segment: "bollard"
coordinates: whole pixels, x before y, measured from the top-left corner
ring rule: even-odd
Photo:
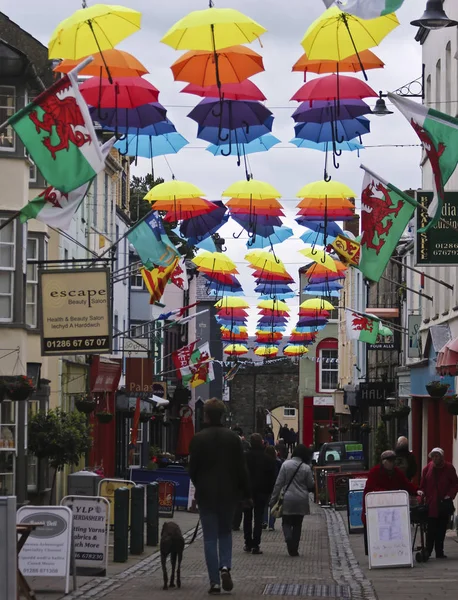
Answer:
[[[131,489],[131,512],[130,510],[131,517],[130,521],[131,525],[130,532],[130,553],[136,555],[142,554],[144,550],[144,515],[145,509],[144,486],[136,486]]]
[[[113,558],[114,562],[126,562],[128,559],[128,541],[129,519],[129,489],[124,487],[115,490],[114,495],[114,545]]]
[[[157,482],[147,485],[147,523],[146,546],[157,546],[159,542],[159,486]]]

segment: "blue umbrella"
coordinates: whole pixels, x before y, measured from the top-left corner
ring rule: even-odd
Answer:
[[[277,138],[269,133],[268,133],[248,143],[243,143],[233,144],[231,149],[229,144],[222,144],[220,145],[212,144],[205,149],[216,156],[226,156],[228,155],[227,151],[229,147],[230,149],[229,155],[244,155],[267,151],[282,141]]]
[[[276,299],[277,298],[283,300],[296,297],[296,294],[293,292],[289,292],[281,293],[283,292],[279,292],[275,294]],[[260,300],[269,299],[271,299],[273,295],[267,294],[261,294],[259,297]]]
[[[206,127],[199,126],[198,129],[197,137],[217,146],[235,144],[246,144],[271,132],[273,124],[273,116],[269,116],[262,124],[249,127],[248,132],[245,127],[230,130],[222,127],[221,132],[218,127]]]
[[[322,123],[302,123],[295,125],[295,137],[305,139],[314,142],[337,142],[348,141],[370,132],[370,121],[364,117],[355,118],[357,119]]]
[[[272,117],[272,112],[268,109],[259,101],[225,100],[221,100],[210,98],[204,98],[187,116],[195,121],[201,126],[218,127],[220,130],[224,128],[232,130],[238,128],[246,128],[257,125],[262,125],[270,115]]]
[[[339,111],[337,116],[336,112],[337,110],[334,101],[307,101],[301,103],[292,116],[295,122],[304,123],[311,122],[318,123],[322,123],[330,121],[343,120],[350,120],[372,112],[370,107],[363,100],[357,99],[341,99],[339,105]]]
[[[121,154],[132,156],[138,156],[146,158],[152,158],[163,155],[176,153],[189,143],[180,133],[171,133],[158,136],[142,136],[128,135],[126,139],[119,140],[115,143],[115,147],[119,150]]]
[[[285,226],[277,227],[275,225],[273,233],[270,236],[264,237],[257,235],[252,239],[247,242],[247,247],[253,249],[261,249],[275,245],[281,243],[287,239],[293,236],[293,230]]]
[[[231,218],[248,231],[255,231],[257,235],[261,235],[263,237],[267,237],[274,234],[274,227],[281,227],[282,223],[280,217],[265,215],[249,215],[245,214],[231,213]]]
[[[332,144],[329,142],[312,142],[312,141],[300,138],[294,138],[288,143],[294,144],[296,147],[301,148],[316,150],[326,152],[332,149]],[[340,143],[336,143],[336,149],[339,151],[358,151],[365,148],[364,146],[354,141],[344,141]]]
[[[229,218],[225,205],[220,201],[213,202],[218,206],[218,208],[209,213],[184,220],[180,227],[180,235],[189,239],[196,240],[202,240],[214,234]]]
[[[333,221],[329,221],[325,223],[324,221],[319,221],[309,220],[306,215],[301,215],[295,219],[299,224],[313,231],[318,232],[322,232],[326,231],[327,234],[337,238],[337,235],[343,235],[343,231],[338,224]]]
[[[122,126],[117,128],[118,133],[122,134],[143,135],[155,136],[172,133],[176,133],[176,129],[174,125],[170,120],[166,119],[157,123],[149,125],[143,128],[133,127],[132,126],[126,127]],[[109,127],[102,125],[104,130],[113,130],[114,128],[110,126]]]
[[[166,120],[167,109],[159,102],[155,102],[128,109],[124,108],[106,108],[100,109],[97,107],[89,107],[89,109],[92,119],[101,125],[116,129],[119,127],[137,127],[142,128]]]

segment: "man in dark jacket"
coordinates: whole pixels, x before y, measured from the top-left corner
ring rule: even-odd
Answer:
[[[246,462],[239,436],[223,426],[221,422],[225,409],[224,403],[214,397],[204,403],[204,419],[207,427],[193,437],[190,446],[189,474],[196,490],[196,500],[198,505],[203,533],[205,557],[210,580],[210,594],[220,594],[220,580],[224,591],[230,591],[233,587],[231,576],[232,550],[232,521],[235,508],[240,499],[250,501],[250,492]]]
[[[253,506],[244,509],[244,521],[243,525],[244,529],[245,545],[244,550],[253,554],[262,554],[260,547],[264,514],[266,506],[275,484],[276,478],[276,464],[275,459],[266,454],[261,434],[253,433],[250,438],[251,446],[250,450],[246,454],[246,460],[248,467],[251,495],[253,502]]]
[[[417,463],[414,454],[409,450],[409,446],[408,439],[403,436],[398,438],[395,450],[396,455],[395,466],[401,470],[410,482],[414,478],[417,472]]]

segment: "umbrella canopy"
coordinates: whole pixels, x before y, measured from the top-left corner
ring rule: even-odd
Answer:
[[[262,92],[254,83],[247,79],[239,83],[226,83],[221,85],[221,92],[225,100],[250,101],[265,101],[266,98]],[[217,85],[203,86],[192,84],[188,84],[181,92],[214,99],[219,98],[219,91]]]
[[[193,216],[182,223],[180,227],[180,233],[189,240],[202,239],[214,234],[220,227],[226,223],[229,217],[225,207],[222,202],[215,202],[211,204],[216,205],[216,209],[207,214],[203,215]]]
[[[167,134],[163,134],[155,136],[135,135],[129,135],[124,139],[116,141],[115,147],[124,155],[131,156],[138,156],[146,158],[152,158],[169,154],[175,154],[189,143],[186,139],[177,132]]]
[[[202,127],[221,127],[227,129],[248,128],[252,126],[261,125],[273,114],[262,103],[250,101],[218,100],[211,98],[204,98],[187,116],[195,121]]]
[[[332,221],[307,221],[306,217],[302,216],[299,224],[306,227],[314,232],[320,233],[324,233],[326,230],[326,234],[332,237],[337,237],[337,235],[343,235],[343,231],[338,224]],[[299,222],[299,217],[295,220]]]
[[[145,66],[132,55],[127,52],[114,49],[108,49],[101,52],[93,54],[93,61],[79,72],[79,76],[96,76],[104,78],[113,77],[138,77],[149,73]],[[68,73],[84,60],[85,57],[77,59],[66,59],[61,62],[53,69],[55,72]]]
[[[280,311],[289,312],[290,310],[289,306],[284,302],[276,300],[266,300],[259,302],[257,306],[258,308],[267,309],[275,311]]]
[[[378,94],[364,82],[354,77],[339,75],[330,75],[314,79],[304,84],[294,95],[291,99],[299,102],[315,100],[330,101],[338,98],[343,99],[362,99],[368,97],[378,97]]]
[[[356,196],[355,192],[345,184],[335,181],[326,182],[321,180],[319,181],[313,182],[306,185],[300,189],[297,195],[298,198],[318,198],[316,199],[325,198],[340,198],[344,199],[349,198],[355,198]]]
[[[290,277],[286,272],[285,266],[282,261],[276,258],[274,254],[260,250],[252,250],[245,255],[245,260],[247,260],[252,268],[259,268],[266,272],[284,274]]]
[[[172,222],[190,219],[194,217],[208,214],[216,210],[217,206],[208,200],[201,198],[187,198],[189,199],[167,200],[154,201],[154,210],[170,212],[165,219],[166,220]]]
[[[258,356],[270,357],[278,354],[278,348],[274,346],[260,346],[255,349],[255,354]]]
[[[103,129],[110,131],[116,130],[120,134],[129,134],[137,136],[158,136],[166,134],[177,133],[175,126],[170,120],[166,119],[143,127],[128,126],[104,125],[102,124]],[[96,122],[98,118],[98,109],[91,107],[89,109],[93,111],[93,118]],[[126,110],[136,111],[138,109],[125,109]],[[120,114],[124,109],[121,108]],[[138,107],[140,110],[142,107]]]
[[[270,133],[262,136],[246,144],[242,143],[228,145],[223,143],[219,145],[212,144],[205,149],[216,156],[238,155],[238,156],[251,154],[268,151],[274,146],[282,142]]]
[[[294,138],[288,143],[294,144],[296,147],[301,148],[316,150],[327,152],[334,148],[333,144],[329,142],[322,142],[318,143],[303,139],[298,138]],[[365,148],[362,144],[358,143],[354,141],[344,141],[340,143],[335,143],[335,149],[338,151],[358,151]]]
[[[295,137],[301,139],[306,139],[316,143],[325,142],[332,142],[338,139],[341,141],[349,141],[359,136],[361,136],[370,132],[370,121],[364,117],[360,117],[350,120],[337,120],[333,122],[322,122],[324,123],[310,122],[299,123],[294,127],[295,133]]]
[[[149,201],[164,200],[174,200],[192,198],[201,198],[205,193],[193,184],[183,181],[173,179],[173,180],[156,185],[145,195],[144,199]]]
[[[222,254],[223,253],[213,252],[213,253],[202,251],[191,260],[200,268],[206,269],[212,272],[229,273],[236,273],[238,272],[234,263],[230,258]]]
[[[310,25],[301,43],[309,59],[342,60],[355,54],[355,50],[359,52],[378,45],[391,31],[399,25],[399,21],[394,13],[389,14],[375,19],[365,20],[343,12],[336,6],[332,6]]]
[[[271,185],[265,182],[253,179],[248,181],[244,180],[236,182],[227,188],[222,194],[223,197],[238,198],[247,198],[255,200],[257,199],[261,200],[265,199],[280,198],[281,194]]]
[[[286,346],[283,350],[283,354],[287,356],[299,356],[304,354],[308,352],[308,350],[305,346],[301,345],[288,345],[290,346]]]
[[[250,43],[266,32],[266,29],[249,17],[234,9],[212,8],[191,12],[172,26],[160,41],[178,50],[197,50],[216,51],[236,45]]]
[[[157,125],[160,123],[167,123],[166,117],[167,111],[163,105],[157,102],[153,102],[138,106],[134,108],[105,108],[101,110],[95,106],[89,107],[90,113],[93,120],[101,124],[104,128],[113,130],[117,129],[118,132],[127,133],[135,133],[135,128],[143,129],[152,125]],[[168,133],[165,130],[160,133]]]
[[[92,77],[81,84],[79,88],[82,95],[88,104],[102,108],[115,108],[119,109],[124,108],[131,109],[146,104],[158,102],[159,93],[158,89],[145,79],[141,77],[121,77],[113,78],[113,84],[107,79],[101,79],[97,77]],[[165,115],[160,120],[165,119]]]
[[[274,227],[274,231],[270,236],[264,237],[257,235],[252,239],[247,242],[247,247],[252,248],[259,248],[261,249],[270,247],[276,244],[279,244],[293,236],[293,230],[285,226],[280,227]]]
[[[228,355],[236,355],[234,356],[242,355],[248,353],[248,349],[245,345],[241,344],[230,344],[224,348],[224,353]]]
[[[236,298],[229,296],[225,296],[215,303],[215,307],[220,309],[235,308],[239,308],[246,309],[250,307],[250,304],[243,298]]]
[[[141,19],[141,13],[126,7],[114,5],[97,4],[75,11],[71,16],[59,23],[52,35],[48,45],[48,55],[50,59],[66,58],[71,59],[78,59],[102,51],[114,48],[117,44],[130,35],[140,29]]]
[[[241,45],[237,45],[217,51],[219,81],[224,85],[241,82],[258,73],[264,71],[263,57],[251,49]],[[184,81],[199,86],[217,86],[215,59],[215,52],[197,50],[188,52],[172,64],[171,68],[175,81]],[[218,92],[215,97],[220,97]]]
[[[337,272],[337,270],[334,259],[323,250],[318,250],[312,247],[300,250],[299,252],[307,258],[309,258],[323,266],[329,270],[333,272]]]
[[[327,301],[322,299],[311,299],[303,301],[300,305],[301,309],[313,310],[326,311],[331,311],[335,309],[334,305]]]
[[[273,125],[273,116],[269,116],[263,124],[249,127],[247,132],[247,126],[235,129],[222,128],[220,131],[219,127],[206,127],[199,126],[198,129],[197,137],[210,143],[218,146],[225,145],[247,144],[257,139],[266,134],[270,133]]]
[[[295,122],[302,123],[324,123],[329,121],[342,120],[351,120],[372,112],[370,107],[364,101],[357,99],[347,99],[340,101],[338,112],[336,107],[333,101],[313,101],[303,102],[292,115]]]
[[[292,72],[304,72],[304,74],[308,72],[319,74],[351,72],[356,73],[362,71],[361,63],[365,70],[382,68],[386,65],[370,50],[364,50],[358,55],[354,54],[340,61],[332,60],[325,60],[319,59],[310,60],[305,52],[292,67]]]

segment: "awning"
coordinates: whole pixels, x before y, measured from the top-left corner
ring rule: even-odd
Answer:
[[[458,338],[454,338],[445,344],[438,353],[436,363],[436,370],[441,375],[457,375],[458,363]]]
[[[106,392],[113,392],[117,390],[122,371],[121,364],[118,362],[102,358],[98,354],[92,357],[90,377],[90,391],[95,393]]]

